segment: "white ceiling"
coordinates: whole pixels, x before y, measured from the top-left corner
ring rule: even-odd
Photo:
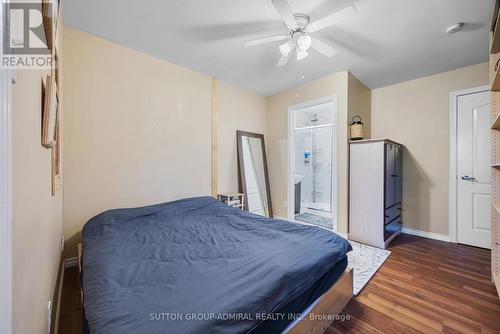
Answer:
[[[277,68],[275,64],[279,58],[278,42],[246,49],[243,45],[244,40],[287,32],[270,0],[151,0],[147,1],[129,0],[63,0],[63,6],[65,23],[80,30],[94,34],[126,46],[267,96],[295,87],[303,83],[343,70],[349,70],[370,88],[376,88],[424,76],[486,61],[488,57],[489,29],[494,0],[289,0],[293,11],[310,15],[312,22],[349,3],[354,3],[358,11],[358,16],[314,34],[341,50],[334,58],[327,58],[312,50],[308,58],[300,62],[292,61],[284,68]],[[449,36],[444,32],[447,27],[458,22],[465,22],[464,31]]]

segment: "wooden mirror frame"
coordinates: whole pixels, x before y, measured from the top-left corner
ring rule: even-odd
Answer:
[[[263,158],[264,171],[266,190],[267,203],[268,207],[269,218],[273,218],[273,214],[271,196],[267,163],[267,157],[265,148],[265,144],[264,135],[262,134],[255,133],[237,130],[237,146],[238,160],[239,182],[239,191],[245,194],[244,199],[245,210],[249,211],[248,202],[248,198],[246,190],[246,183],[244,162],[242,144],[242,137],[248,137],[260,139],[261,143]]]

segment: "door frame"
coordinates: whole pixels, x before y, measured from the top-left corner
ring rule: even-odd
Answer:
[[[449,241],[454,243],[458,242],[457,230],[458,228],[457,200],[458,194],[457,195],[458,187],[458,177],[457,173],[458,155],[457,149],[458,145],[458,98],[462,96],[490,91],[489,85],[481,86],[463,90],[450,92],[450,104],[449,117],[450,121],[449,126],[449,142],[450,146],[449,159]]]
[[[12,331],[12,245],[12,213],[11,209],[12,199],[12,183],[11,179],[12,173],[12,137],[11,133],[12,129],[11,100],[12,84],[15,84],[15,71],[6,69],[0,69],[0,294],[3,298],[0,298],[0,332],[10,334]],[[4,24],[4,12],[5,6],[0,5],[0,38],[0,46],[2,46],[5,38],[10,37],[5,33]],[[0,56],[3,55],[2,47],[0,47]]]
[[[337,232],[338,228],[337,193],[337,185],[338,181],[337,172],[337,157],[338,147],[337,143],[338,123],[338,112],[337,95],[331,95],[320,98],[311,100],[297,104],[288,106],[287,119],[288,117],[287,128],[287,136],[288,140],[287,147],[287,163],[286,167],[287,173],[286,183],[287,201],[287,219],[291,221],[295,221],[294,216],[294,187],[292,186],[294,183],[294,175],[292,172],[292,168],[294,161],[294,139],[293,135],[295,128],[295,112],[298,110],[318,105],[329,103],[333,103],[334,107],[333,114],[332,156],[332,198],[333,224],[332,228],[333,232]]]

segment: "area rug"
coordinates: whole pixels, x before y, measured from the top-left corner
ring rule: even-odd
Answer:
[[[369,246],[353,241],[348,241],[352,246],[353,250],[348,253],[348,267],[353,268],[353,275],[354,279],[353,288],[353,293],[356,297],[364,287],[378,270],[390,255],[390,251]]]

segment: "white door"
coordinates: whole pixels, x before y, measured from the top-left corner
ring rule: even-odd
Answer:
[[[491,210],[491,175],[490,152],[490,92],[485,92],[477,93],[459,96],[457,102],[457,116],[458,121],[457,128],[457,171],[458,175],[457,198],[457,241],[464,244],[491,249],[491,222],[490,218]]]

